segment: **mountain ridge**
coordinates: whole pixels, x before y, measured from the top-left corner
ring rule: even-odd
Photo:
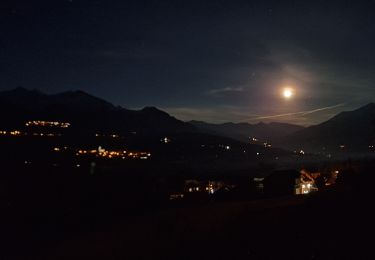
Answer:
[[[63,92],[49,95],[37,90],[29,90],[19,86],[18,88],[0,92],[0,115],[3,119],[0,124],[1,127],[13,128],[23,126],[26,121],[33,120],[66,120],[71,122],[73,127],[81,128],[81,130],[95,131],[142,132],[173,133],[178,132],[197,132],[196,128],[171,116],[167,113],[155,107],[148,107],[138,110],[131,110],[119,106],[115,106],[109,102],[80,90]]]
[[[343,150],[345,148],[353,151],[364,150],[375,143],[375,103],[370,103],[351,111],[345,111],[340,113],[328,120],[320,124],[308,127],[285,137],[278,141],[278,145],[281,147],[291,149],[304,149],[316,152],[322,152],[323,150],[334,151]]]
[[[228,122],[220,124],[213,124],[202,121],[190,120],[192,121],[187,121],[202,130],[210,131],[214,133],[229,137],[242,141],[248,142],[250,138],[255,138],[267,142],[272,142],[283,136],[290,134],[299,130],[303,129],[304,127],[296,125],[286,123],[282,123],[274,122],[268,123],[260,122],[256,124],[252,124],[244,122],[238,123]]]
[[[248,142],[253,138],[259,141],[259,144],[266,142],[283,149],[296,150],[302,149],[313,152],[336,151],[344,147],[353,151],[366,149],[375,144],[375,103],[371,102],[353,111],[345,111],[320,124],[308,127],[304,127],[292,124],[275,122],[267,123],[261,122],[254,124],[244,122],[238,123],[228,122],[220,124],[212,124],[195,120],[184,122],[153,106],[147,106],[138,110],[132,110],[116,106],[105,100],[94,96],[80,90],[70,91],[54,94],[46,94],[36,89],[30,90],[20,87],[14,89],[0,92],[0,129],[15,130],[23,127],[28,120],[46,120],[57,121],[62,120],[71,123],[72,127],[84,132],[106,132],[156,134],[191,133],[202,133],[231,138],[243,142]]]

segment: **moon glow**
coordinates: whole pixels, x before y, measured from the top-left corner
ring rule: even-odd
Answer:
[[[282,96],[286,99],[290,99],[294,96],[294,92],[292,88],[286,87],[288,88],[284,88],[282,92]]]

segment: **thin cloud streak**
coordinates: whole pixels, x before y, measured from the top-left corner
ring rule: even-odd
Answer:
[[[185,121],[195,120],[208,122],[211,123],[239,122],[245,117],[251,116],[255,117],[260,116],[259,114],[253,114],[247,111],[243,111],[242,107],[219,106],[221,107],[198,107],[194,108],[188,107],[162,107],[161,109],[169,113],[179,119]]]
[[[304,115],[306,115],[322,111],[332,109],[339,107],[345,106],[347,104],[345,103],[341,103],[333,106],[325,107],[313,110],[308,111],[303,114]]]
[[[226,88],[214,89],[210,90],[206,92],[209,95],[215,96],[219,95],[223,95],[229,93],[238,92],[242,92],[244,91],[243,87],[224,87]]]
[[[347,104],[343,103],[341,103],[336,105],[320,108],[316,109],[307,111],[303,111],[290,113],[280,114],[277,115],[263,116],[252,118],[248,119],[251,120],[256,120],[269,119],[282,117],[293,116],[303,116],[323,111],[340,107],[341,107]]]

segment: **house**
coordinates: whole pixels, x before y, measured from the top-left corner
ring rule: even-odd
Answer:
[[[307,173],[303,171],[299,172],[295,170],[284,170],[280,171],[276,171],[271,174],[265,178],[263,182],[264,189],[264,194],[269,196],[273,196],[294,195],[307,194],[318,190],[315,184],[315,179]]]

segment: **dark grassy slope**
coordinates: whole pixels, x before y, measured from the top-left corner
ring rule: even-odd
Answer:
[[[44,259],[80,259],[84,258],[97,259],[280,259],[371,259],[370,230],[373,225],[371,214],[371,200],[368,192],[359,185],[359,178],[351,178],[333,190],[324,192],[308,197],[287,197],[263,200],[252,202],[229,202],[166,210],[125,221],[120,224],[114,224],[110,231],[98,232],[71,241],[67,241],[50,250],[43,250]]]

